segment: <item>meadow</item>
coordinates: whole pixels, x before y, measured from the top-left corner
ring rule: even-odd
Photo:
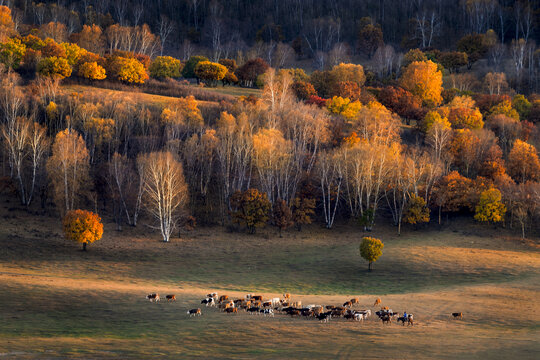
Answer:
[[[0,233],[0,281],[3,295],[0,299],[0,351],[1,358],[198,358],[212,356],[223,358],[288,358],[347,359],[366,358],[531,359],[538,355],[540,328],[539,300],[540,288],[540,260],[537,241],[522,242],[506,235],[504,231],[471,225],[465,227],[459,220],[441,229],[407,230],[399,238],[391,227],[377,226],[372,233],[385,241],[385,251],[370,274],[358,253],[358,246],[362,233],[356,227],[343,225],[329,231],[314,225],[301,232],[290,230],[281,239],[271,227],[253,236],[241,233],[230,233],[219,227],[202,228],[175,238],[169,244],[161,243],[156,233],[143,226],[116,232],[113,224],[107,224],[104,238],[82,253],[77,245],[63,239],[57,218],[44,216],[36,217],[15,209],[3,209]],[[360,297],[360,308],[371,308],[376,297],[395,311],[415,314],[416,326],[383,325],[373,317],[362,323],[333,319],[328,324],[278,314],[272,318],[242,313],[230,315],[204,307],[202,317],[190,318],[185,311],[198,306],[204,295],[213,291],[241,298],[247,293],[259,293],[267,297],[280,296],[285,290],[304,303],[340,304],[354,296]],[[152,292],[177,294],[177,303],[150,303],[144,297]],[[453,320],[449,314],[458,311],[465,313],[463,320]]]

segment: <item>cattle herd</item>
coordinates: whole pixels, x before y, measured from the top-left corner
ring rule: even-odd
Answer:
[[[241,311],[250,314],[262,315],[266,317],[274,317],[276,313],[300,318],[315,319],[325,323],[332,319],[337,319],[341,318],[352,321],[363,321],[368,319],[372,314],[371,309],[353,309],[359,306],[359,298],[353,298],[345,302],[341,306],[327,305],[319,305],[315,304],[303,305],[301,301],[292,301],[290,293],[285,293],[282,298],[277,297],[269,299],[263,299],[263,296],[248,294],[243,298],[230,299],[228,295],[221,295],[220,297],[216,291],[207,295],[200,303],[206,307],[215,307],[224,312],[230,314],[237,314]],[[414,315],[396,312],[384,305],[380,310],[374,312],[383,324],[390,324],[394,318],[397,324],[402,323],[402,325],[414,326]],[[201,308],[192,308],[186,312],[190,317],[195,316],[201,316],[202,312]],[[156,292],[145,296],[151,302],[156,302],[160,301],[160,296]],[[173,293],[165,296],[166,302],[176,301],[176,297]],[[452,313],[452,317],[461,319],[464,315],[460,312]],[[377,298],[373,306],[377,306],[381,304],[381,299]]]

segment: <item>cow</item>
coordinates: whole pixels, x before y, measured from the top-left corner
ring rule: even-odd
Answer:
[[[174,294],[170,294],[172,295],[166,295],[167,302],[172,301],[176,301],[176,298]]]
[[[350,300],[351,304],[352,304],[354,305],[359,303],[359,298],[353,298]]]
[[[262,302],[263,297],[259,295],[254,295],[249,299],[257,301],[261,301]]]
[[[283,299],[287,301],[290,300],[291,296],[290,293],[284,293],[283,295]]]
[[[413,320],[413,314],[408,314],[407,318],[403,317],[405,316],[399,317],[398,316],[397,322],[401,321],[404,327],[406,321],[408,324],[409,325],[414,325]]]
[[[326,313],[322,313],[322,314],[317,315],[317,319],[321,322],[328,322],[329,318],[330,320],[330,315]]]
[[[365,314],[359,313],[358,312],[353,314],[354,318],[354,320],[359,321],[361,321],[366,319],[366,315]]]
[[[264,309],[263,313],[265,317],[266,316],[274,317],[274,311],[271,309]]]
[[[146,297],[150,302],[155,301],[153,302],[158,302],[160,299],[159,294],[155,293],[151,294],[148,294]]]
[[[216,298],[218,297],[218,293],[216,292],[212,292],[214,293],[207,294],[206,297],[209,298]]]
[[[228,300],[228,295],[223,295],[219,297],[219,301],[218,301],[220,304],[224,301]]]
[[[454,312],[456,313],[452,313],[453,318],[455,319],[460,318],[458,319],[462,319],[463,315],[462,312]]]
[[[296,316],[300,316],[301,314],[300,310],[293,309],[295,310],[291,310],[289,313],[290,316],[291,314],[291,317]]]
[[[381,304],[381,299],[379,298],[378,297],[375,301],[374,305],[372,306],[376,306],[380,304]]]
[[[349,313],[348,313],[344,315],[344,318],[348,320],[354,320],[355,318],[355,314]]]
[[[353,305],[351,301],[348,301],[344,303],[343,306],[344,307],[349,308],[353,306],[351,305]]]
[[[272,303],[272,306],[275,306],[281,303],[281,299],[276,297],[277,298],[273,298],[269,301]]]
[[[382,314],[381,319],[383,324],[386,323],[390,324],[391,320],[391,317],[387,314],[383,315]]]
[[[331,310],[335,308],[335,306],[331,305],[327,305],[324,307],[328,310]]]
[[[297,302],[293,302],[292,305],[292,306],[296,307],[300,307],[302,306],[302,302],[300,301],[295,301]]]
[[[262,307],[268,308],[272,306],[272,302],[270,301],[266,301],[268,302],[264,302],[262,305]]]
[[[206,299],[207,301],[206,307],[207,306],[216,306],[215,298],[214,297],[210,297]]]
[[[225,311],[227,313],[238,313],[238,309],[234,307],[228,307],[230,308],[226,308]]]
[[[198,308],[196,309],[191,309],[187,311],[187,314],[191,315],[190,316],[190,317],[193,316],[200,316],[202,315],[201,311],[202,310]]]
[[[247,312],[253,313],[257,313],[260,309],[259,307],[249,307],[247,310]]]

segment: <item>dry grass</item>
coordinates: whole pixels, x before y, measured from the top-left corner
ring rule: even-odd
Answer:
[[[200,358],[210,356],[222,358],[325,358],[329,359],[384,358],[534,359],[539,350],[539,329],[540,259],[537,248],[491,236],[476,236],[447,230],[408,233],[400,238],[393,235],[393,229],[378,229],[372,234],[385,239],[385,251],[372,273],[366,273],[366,265],[358,256],[359,233],[348,227],[325,232],[315,227],[301,233],[291,232],[281,239],[271,235],[273,231],[257,236],[226,233],[220,228],[200,229],[182,239],[175,239],[169,244],[160,243],[158,235],[137,227],[118,234],[107,223],[105,239],[89,247],[88,253],[78,252],[78,246],[61,239],[58,219],[32,217],[16,211],[8,212],[0,210],[3,222],[0,232],[0,281],[2,288],[0,308],[0,355],[18,358]],[[253,291],[269,297],[288,291],[304,303],[340,304],[354,296],[360,298],[360,307],[370,308],[376,296],[396,311],[407,311],[415,315],[415,327],[384,325],[372,318],[363,324],[332,320],[328,324],[278,315],[273,319],[244,314],[228,315],[204,307],[202,318],[189,318],[185,313],[187,309],[200,306],[200,298],[213,289],[237,297]],[[161,294],[176,293],[177,303],[149,303],[143,296],[156,291]],[[451,312],[464,312],[463,320],[451,320]]]

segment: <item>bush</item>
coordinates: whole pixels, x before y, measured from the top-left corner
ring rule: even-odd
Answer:
[[[179,78],[181,75],[181,64],[180,60],[174,58],[169,56],[159,56],[154,59],[149,69],[151,77],[160,79],[169,78]]]

